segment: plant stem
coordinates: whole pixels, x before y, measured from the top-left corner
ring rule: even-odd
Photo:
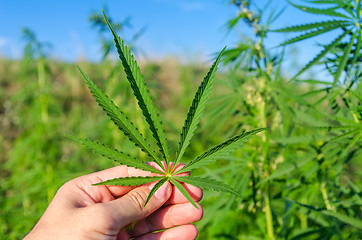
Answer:
[[[267,181],[266,186],[265,206],[265,210],[267,229],[268,236],[271,240],[275,239],[274,233],[273,222],[272,214],[271,209],[271,196],[270,181]],[[266,136],[265,145],[267,145],[264,152],[264,160],[266,160],[267,170],[266,168],[267,176],[267,177],[270,176],[271,172],[270,171],[270,161],[268,157],[269,141],[269,135],[266,131],[265,136]]]
[[[44,88],[45,84],[45,71],[44,60],[43,58],[39,58],[38,62],[37,63],[38,80],[38,83],[40,88]]]
[[[45,82],[45,67],[44,58],[40,57],[37,63],[38,83],[41,94],[39,97],[40,102],[41,106],[41,116],[42,120],[44,123],[48,122],[49,117],[48,113],[47,98],[47,93],[45,93],[46,89]]]
[[[270,240],[274,240],[275,238],[274,234],[273,221],[272,213],[271,208],[271,200],[270,181],[267,181],[266,184],[265,206],[265,214],[267,230],[267,233]],[[269,156],[269,135],[268,130],[264,132],[265,136],[263,146],[263,153],[264,167],[266,175],[265,177],[266,177],[270,176],[271,172],[270,160],[268,154]],[[261,102],[260,107],[260,111],[262,114],[262,121],[264,126],[268,126],[267,117],[268,93],[265,93],[264,101]],[[265,82],[264,84],[264,89],[266,88],[266,84]],[[266,78],[264,78],[265,81],[266,82]]]
[[[301,229],[305,229],[308,228],[308,220],[306,216],[307,215],[302,214],[304,213],[298,212],[298,217],[299,215]]]
[[[273,221],[271,210],[270,203],[270,196],[269,194],[265,196],[265,213],[266,217],[267,231],[268,236],[270,240],[274,240],[275,238],[274,234]]]
[[[334,206],[331,205],[327,194],[326,185],[325,181],[323,181],[320,185],[320,190],[322,194],[326,208],[328,209],[326,210],[330,210],[335,211],[335,210]]]

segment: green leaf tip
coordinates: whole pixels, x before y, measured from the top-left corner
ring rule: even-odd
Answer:
[[[82,70],[78,68],[81,73],[93,96],[98,104],[114,123],[125,135],[132,142],[144,152],[153,160],[165,171],[164,167],[161,162],[156,153],[152,150],[150,146],[139,131],[129,119],[125,115],[114,103],[92,80],[88,78]]]
[[[236,151],[238,148],[252,136],[260,132],[267,130],[269,128],[260,128],[258,129],[252,130],[247,132],[245,131],[240,134],[229,139],[224,142],[217,145],[206,151],[193,160],[191,161],[182,168],[175,173],[176,174],[187,171],[189,171],[204,164],[205,164],[205,160],[208,161],[220,159],[224,157],[232,152]]]
[[[226,49],[226,45],[221,51],[201,83],[200,84],[195,94],[194,98],[190,107],[181,132],[180,137],[178,148],[177,150],[175,163],[173,169],[177,166],[177,164],[181,159],[186,149],[189,145],[194,134],[200,121],[208,100],[209,96],[211,93],[216,71],[222,55]]]
[[[199,208],[187,190],[183,187],[181,183],[176,180],[176,177],[171,177],[170,180],[171,182],[183,195],[195,208],[199,209]]]
[[[242,197],[239,193],[234,190],[229,186],[220,181],[217,180],[209,177],[190,177],[192,176],[184,177],[177,177],[175,176],[174,178],[179,181],[190,184],[197,187],[205,189],[208,189],[216,191],[230,193],[242,198]]]
[[[351,32],[351,30],[348,30],[344,32],[335,39],[328,45],[324,46],[324,48],[320,53],[316,55],[314,59],[313,59],[295,75],[292,79],[294,79],[310,68],[314,65],[318,63],[324,56],[340,42],[345,36]]]
[[[153,136],[165,161],[169,166],[169,157],[167,143],[162,123],[158,114],[156,108],[149,91],[144,80],[139,67],[135,59],[131,53],[130,50],[124,43],[117,34],[114,28],[113,28],[105,14],[103,13],[107,24],[113,35],[116,48],[120,59],[134,95],[136,97],[139,106],[149,126]]]
[[[158,181],[151,190],[145,202],[144,206],[146,206],[149,201],[151,198],[162,185],[167,181],[168,181],[168,177],[164,177]]]

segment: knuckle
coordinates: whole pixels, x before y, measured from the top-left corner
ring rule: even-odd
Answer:
[[[128,193],[128,196],[132,205],[136,210],[140,212],[145,213],[146,209],[145,209],[144,205],[147,199],[148,195],[145,190],[139,189],[136,191],[132,191]]]
[[[58,189],[56,194],[58,195],[64,193],[68,192],[70,188],[71,190],[74,185],[74,180],[70,180],[72,181],[69,181],[64,184]]]

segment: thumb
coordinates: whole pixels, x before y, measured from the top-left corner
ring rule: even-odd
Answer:
[[[123,228],[133,222],[144,218],[151,214],[159,208],[168,200],[170,196],[172,191],[170,183],[167,181],[158,189],[148,202],[146,206],[145,205],[146,200],[154,184],[148,186],[144,186],[136,188],[131,191],[122,197],[112,201],[105,203],[116,224],[119,228]]]

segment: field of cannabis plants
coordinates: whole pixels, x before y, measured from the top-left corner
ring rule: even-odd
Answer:
[[[273,29],[273,21],[281,12],[265,16],[247,1],[232,1],[239,14],[228,22],[230,30],[243,23],[254,30],[255,35],[225,50],[220,61],[223,70],[216,72],[213,89],[198,128],[182,158],[192,160],[211,148],[245,131],[267,127],[266,131],[260,132],[236,148],[232,154],[219,154],[218,160],[209,159],[208,164],[193,169],[192,175],[212,178],[227,184],[238,194],[233,195],[206,190],[201,203],[205,211],[203,219],[197,223],[200,239],[362,239],[362,106],[361,1],[336,0],[332,1],[305,1],[308,6],[292,5],[308,14],[320,14],[325,20],[277,29]],[[147,154],[138,150],[99,108],[75,64],[58,62],[47,57],[32,34],[28,32],[29,41],[21,60],[0,59],[0,239],[20,239],[30,230],[45,210],[58,188],[67,181],[81,175],[111,167],[117,164],[84,148],[64,135],[69,135],[95,140],[123,151],[142,161],[149,161]],[[175,58],[162,61],[138,63],[153,100],[158,110],[167,138],[169,153],[180,153],[180,128],[189,129],[184,122],[194,98],[194,94],[212,64],[180,64]],[[112,99],[147,138],[152,138],[153,130],[148,130],[148,121],[143,119],[144,109],[138,109],[139,99],[133,95],[121,62],[115,62],[106,57],[101,63],[77,62],[81,69]],[[335,38],[323,45],[311,60],[293,76],[284,68],[285,51],[291,45],[326,32],[336,33]],[[280,34],[280,32],[295,34],[290,39],[280,43],[279,51],[269,51],[265,46],[268,34]],[[308,77],[307,70],[318,64],[329,77],[328,82]],[[111,51],[107,45],[105,56]]]

